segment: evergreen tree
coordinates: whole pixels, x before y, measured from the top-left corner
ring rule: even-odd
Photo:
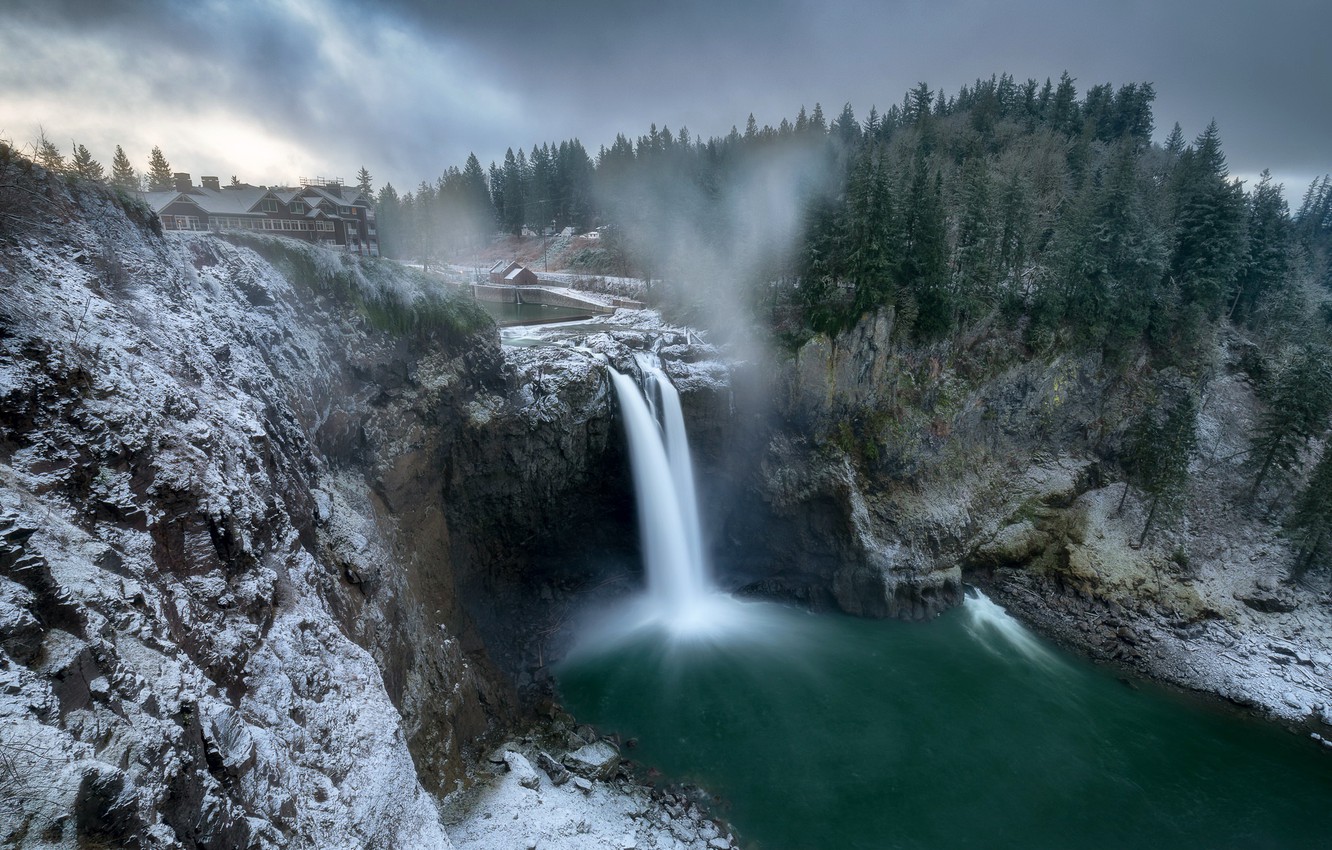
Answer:
[[[44,130],[39,127],[39,136],[35,146],[35,162],[52,173],[62,173],[65,169],[64,158],[55,144],[45,136]]]
[[[1014,170],[1000,200],[999,209],[998,261],[1000,274],[1006,281],[1006,297],[1010,306],[1020,306],[1020,293],[1022,273],[1030,253],[1033,230],[1031,202],[1026,185],[1018,172]]]
[[[161,151],[160,147],[154,146],[150,154],[149,165],[146,175],[149,191],[155,192],[170,190],[173,186],[174,181],[171,167]]]
[[[946,221],[942,193],[942,174],[935,171],[932,180],[925,156],[918,152],[914,166],[903,220],[901,281],[914,298],[916,313],[914,329],[918,339],[929,340],[944,336],[952,329],[952,309],[948,290]]]
[[[1070,135],[1080,130],[1081,124],[1074,79],[1065,71],[1061,76],[1058,86],[1055,90],[1051,101],[1048,119],[1054,130]]]
[[[403,258],[402,234],[403,230],[401,200],[391,183],[386,183],[378,194],[376,201],[376,215],[381,253],[386,257]]]
[[[1291,270],[1291,251],[1292,245],[1289,213],[1280,184],[1273,184],[1269,172],[1264,170],[1257,185],[1247,199],[1247,226],[1248,246],[1230,312],[1235,321],[1243,321],[1251,316],[1260,298],[1284,285]]]
[[[1179,287],[1185,313],[1178,320],[1185,333],[1195,332],[1201,323],[1219,318],[1228,304],[1241,268],[1243,236],[1244,199],[1241,184],[1229,179],[1216,125],[1213,121],[1193,146],[1182,155],[1174,176],[1174,244],[1169,272]]]
[[[126,191],[131,191],[139,189],[139,178],[121,146],[117,144],[112,162],[111,175],[111,185]]]
[[[893,278],[899,255],[895,230],[896,223],[890,190],[890,180],[886,159],[877,148],[871,147],[861,152],[854,166],[848,186],[846,220],[840,228],[846,237],[846,273],[853,287],[853,306],[849,324],[868,311],[892,302],[894,294]]]
[[[85,146],[73,143],[73,155],[71,161],[72,170],[77,176],[94,181],[101,181],[104,176],[104,170],[101,164],[95,160]]]
[[[1176,121],[1164,145],[1164,150],[1173,157],[1177,157],[1182,154],[1186,146],[1180,124]]]
[[[954,298],[959,314],[959,324],[966,324],[978,318],[996,303],[996,284],[999,272],[997,261],[997,241],[994,226],[994,212],[988,167],[982,157],[972,156],[963,163],[961,178],[961,205],[957,221],[957,242],[953,260]]]
[[[1105,343],[1108,353],[1126,353],[1129,346],[1143,335],[1154,305],[1156,286],[1164,269],[1164,252],[1155,227],[1143,206],[1136,150],[1132,141],[1126,137],[1117,147],[1107,175],[1098,173],[1085,189],[1077,206],[1069,215],[1058,247],[1063,317],[1081,332],[1077,336],[1093,344]]]
[[[1272,471],[1288,472],[1298,465],[1300,452],[1311,438],[1322,432],[1332,411],[1332,352],[1325,347],[1306,345],[1296,350],[1278,374],[1266,393],[1267,405],[1251,443],[1252,453],[1258,469],[1251,491],[1251,497],[1256,496]]]
[[[1332,552],[1332,446],[1325,445],[1320,460],[1315,466],[1306,486],[1296,499],[1291,512],[1285,522],[1285,529],[1295,544],[1297,553],[1293,576],[1297,579],[1320,562],[1326,565]]]
[[[1129,436],[1130,461],[1128,465],[1139,485],[1151,498],[1148,514],[1138,542],[1139,547],[1145,542],[1156,521],[1160,506],[1176,507],[1185,495],[1189,479],[1188,466],[1197,448],[1197,403],[1192,392],[1186,390],[1162,418],[1158,410],[1149,410],[1134,423]]]
[[[845,149],[850,149],[860,140],[861,128],[855,117],[851,104],[848,101],[837,119],[833,122],[832,134]]]
[[[462,187],[472,241],[478,240],[493,232],[493,226],[495,214],[485,174],[475,154],[470,153],[461,174]]]
[[[366,168],[362,166],[359,171],[357,177],[357,182],[358,190],[368,198],[374,198],[373,185],[373,178]]]

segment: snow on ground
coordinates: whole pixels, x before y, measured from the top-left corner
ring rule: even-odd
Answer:
[[[3,757],[0,841],[7,846],[72,847],[97,836],[138,835],[144,846],[361,847],[448,848],[434,802],[419,785],[397,713],[373,657],[343,634],[327,604],[325,569],[303,548],[294,524],[301,489],[290,477],[310,472],[293,459],[305,437],[296,420],[315,421],[315,411],[290,409],[284,399],[328,397],[325,381],[342,331],[302,320],[303,306],[287,280],[254,253],[209,237],[156,239],[105,212],[97,229],[75,219],[62,230],[64,241],[28,238],[3,260],[4,299],[0,306],[0,392],[8,410],[0,436],[10,446],[0,467],[0,559],[11,577],[0,577],[0,753]],[[130,280],[113,286],[87,258],[100,256],[103,239],[112,241]]]
[[[557,785],[546,772],[536,767],[540,753],[531,736],[501,747],[470,790],[450,798],[444,809],[445,824],[455,848],[462,850],[668,850],[726,850],[735,846],[734,836],[722,825],[709,819],[683,796],[670,795],[665,798],[623,777],[591,780],[575,775]]]

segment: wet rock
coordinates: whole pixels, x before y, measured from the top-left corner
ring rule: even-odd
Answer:
[[[594,779],[605,779],[613,774],[619,762],[619,752],[606,741],[598,741],[586,745],[566,755],[563,761],[567,768],[578,775]]]

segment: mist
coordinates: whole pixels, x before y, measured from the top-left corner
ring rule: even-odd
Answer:
[[[837,185],[838,168],[826,146],[795,135],[766,141],[743,152],[712,140],[701,159],[714,167],[695,166],[693,171],[668,151],[640,153],[631,173],[621,174],[613,162],[597,185],[596,199],[625,251],[638,262],[638,273],[669,312],[679,313],[723,342],[739,348],[744,358],[763,356],[767,339],[755,331],[767,323],[755,320],[776,283],[794,278],[809,201]]]

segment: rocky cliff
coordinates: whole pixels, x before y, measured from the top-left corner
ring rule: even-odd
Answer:
[[[384,267],[278,239],[161,238],[135,202],[28,171],[23,205],[5,223],[0,288],[0,744],[4,752],[0,820],[8,846],[89,846],[99,841],[166,847],[307,846],[448,847],[430,792],[454,788],[465,774],[465,751],[511,714],[505,686],[491,669],[455,588],[445,504],[453,496],[436,472],[449,457],[440,423],[467,422],[473,398],[504,385],[494,327],[470,305],[436,297],[423,282]]]
[[[766,538],[771,548],[758,547],[769,569],[750,569],[750,588],[875,616],[926,617],[959,599],[964,582],[984,586],[1028,622],[1078,651],[1296,723],[1323,739],[1332,731],[1332,599],[1327,574],[1289,580],[1296,555],[1280,533],[1278,505],[1250,500],[1246,447],[1261,406],[1244,365],[1250,346],[1231,329],[1217,335],[1211,359],[1194,365],[1192,374],[1152,369],[1145,359],[1111,368],[1095,356],[1021,357],[1022,342],[1012,329],[983,328],[971,338],[925,348],[895,338],[892,313],[870,316],[837,338],[815,337],[780,362],[767,387],[776,414],[750,492],[755,507],[735,521],[753,521],[767,512],[786,521],[735,531],[749,543]],[[1124,482],[1119,460],[1129,423],[1156,392],[1190,385],[1201,394],[1200,444],[1179,509],[1141,542],[1149,500]]]
[[[549,663],[575,597],[605,582],[622,587],[637,580],[632,500],[601,356],[632,370],[634,353],[655,346],[695,412],[720,430],[726,409],[724,370],[650,314],[629,322],[651,330],[600,332],[501,353],[495,326],[467,299],[387,261],[354,258],[277,237],[160,234],[135,200],[7,162],[11,205],[0,230],[0,713],[0,833],[6,846],[286,847],[449,847],[437,803],[469,782],[482,754],[536,706],[550,707]],[[469,842],[486,829],[461,824]]]

